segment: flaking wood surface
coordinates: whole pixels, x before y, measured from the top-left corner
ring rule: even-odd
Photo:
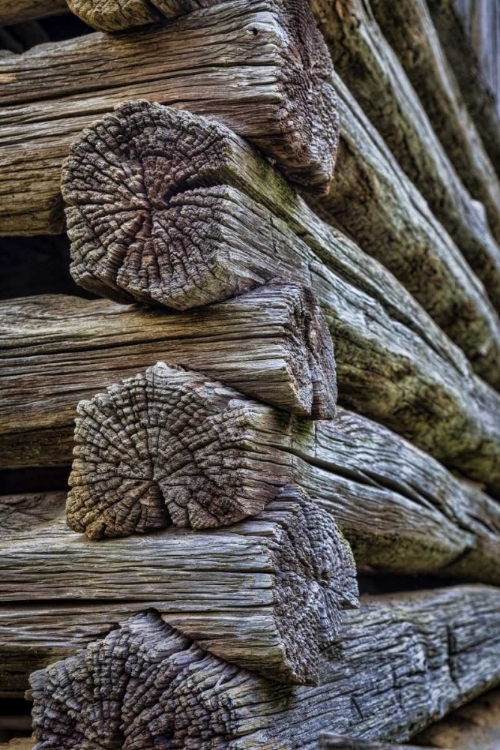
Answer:
[[[432,266],[453,264],[457,268],[457,246],[485,285],[496,306],[500,310],[500,248],[490,229],[483,209],[473,200],[461,181],[437,136],[424,109],[401,64],[386,40],[374,18],[368,3],[360,0],[343,0],[334,4],[327,0],[313,0],[312,5],[329,46],[336,70],[384,139],[376,138],[374,129],[365,151],[370,149],[370,141],[379,142],[370,159],[382,184],[371,182],[368,192],[366,185],[372,169],[363,168],[364,180],[359,178],[351,199],[356,201],[356,192],[377,193],[388,180],[388,167],[394,171],[394,161],[386,167],[382,156],[384,140],[418,190],[409,183],[406,192],[413,196],[414,208],[405,210],[410,220],[401,225],[390,215],[384,218],[384,209],[389,212],[383,196],[379,195],[378,217],[374,212],[370,221],[361,222],[358,206],[351,218],[348,211],[344,217],[334,202],[339,221],[353,223],[347,228],[368,252],[377,252],[378,238],[371,241],[366,229],[381,231],[391,228],[392,234],[399,232],[397,251],[405,247],[405,234],[415,243],[413,252],[418,253],[421,272],[406,271],[409,288],[424,277],[423,267],[427,266],[426,285],[433,277]],[[431,240],[429,258],[418,247],[418,234],[433,234],[438,246],[433,250]],[[397,252],[389,233],[385,240],[389,247],[385,252],[389,267],[397,269]],[[431,222],[425,202],[417,200],[419,190],[448,233],[439,231],[439,222]],[[346,157],[338,166],[337,174],[341,176]],[[384,188],[390,194],[394,185]],[[453,293],[448,284],[445,294]],[[347,154],[352,150],[352,145],[347,144]],[[342,111],[341,120],[346,118]]]
[[[159,365],[79,405],[67,514],[69,526],[91,538],[118,537],[174,525],[201,528],[227,524],[257,512],[275,497],[281,486],[292,482],[304,487],[316,501],[336,519],[352,545],[358,563],[410,572],[453,574],[475,580],[498,582],[498,537],[500,521],[495,502],[459,483],[438,464],[374,422],[342,413],[338,421],[316,424],[291,418],[200,377]]]
[[[1,630],[2,692],[12,693],[24,649],[37,651],[35,631],[28,632],[23,625],[24,602],[50,603],[54,609],[47,629],[39,622],[41,654],[58,648],[53,625],[59,616],[60,642],[65,648],[85,631],[85,615],[78,631],[73,629],[80,608],[101,617],[109,610],[124,612],[142,602],[143,609],[154,604],[168,622],[209,650],[222,658],[285,683],[317,684],[321,663],[321,651],[338,641],[342,609],[357,606],[357,584],[353,558],[349,547],[331,518],[295,487],[285,487],[259,516],[227,529],[204,533],[175,531],[129,540],[124,544],[113,541],[96,545],[67,530],[63,520],[43,523],[19,531],[0,544],[7,556],[3,569],[0,596],[3,609]],[[71,601],[76,609],[64,613],[59,603]],[[86,602],[106,602],[103,608],[86,606]],[[19,634],[11,640],[12,630],[19,627]],[[14,605],[20,610],[18,619]]]
[[[91,396],[118,381],[162,360],[206,373],[255,398],[303,416],[330,418],[335,414],[336,380],[332,343],[322,314],[307,289],[295,284],[277,284],[257,289],[230,301],[180,315],[168,315],[164,312],[123,306],[103,300],[89,301],[62,295],[39,296],[0,303],[0,328],[3,344],[0,362],[0,465],[10,467],[65,464],[71,460],[74,418],[78,401]]]
[[[365,601],[359,612],[346,613],[346,622],[341,631],[340,651],[323,670],[323,684],[317,688],[280,686],[204,653],[151,613],[133,619],[84,652],[32,676],[33,716],[38,750],[50,749],[56,735],[68,742],[93,738],[96,733],[125,750],[134,747],[153,747],[167,738],[171,747],[194,749],[269,750],[316,749],[319,734],[328,731],[368,738],[402,741],[425,725],[500,681],[498,657],[500,630],[498,619],[499,591],[482,587],[460,588]],[[103,704],[110,707],[105,719],[101,718]],[[111,686],[110,673],[115,701],[108,701]]]
[[[500,174],[500,124],[496,102],[482,74],[480,66],[461,19],[455,7],[455,0],[428,0],[429,9],[439,34],[440,40],[456,77],[468,109],[474,119],[475,123],[498,174]]]
[[[500,239],[500,181],[491,162],[472,118],[469,113],[450,65],[441,46],[426,0],[404,0],[395,4],[387,0],[371,0],[373,10],[385,36],[397,54],[428,115],[436,133],[447,152],[461,179],[474,198],[483,203],[487,211],[488,221],[496,237]]]
[[[338,119],[331,79],[331,60],[305,0],[297,0],[291,13],[280,0],[259,0],[255,3],[236,0],[218,7],[197,11],[167,25],[153,25],[115,36],[97,33],[71,40],[39,46],[25,54],[0,59],[1,92],[0,145],[3,153],[0,162],[0,234],[59,233],[63,227],[62,205],[59,192],[60,166],[72,141],[89,123],[121,102],[141,96],[216,117],[263,149],[292,179],[312,190],[324,191],[332,175],[338,138]],[[99,75],[95,75],[95,60],[100,60]]]
[[[127,104],[95,126],[78,145],[78,153],[92,152],[92,172],[108,176],[99,189],[113,196],[118,173],[126,192],[120,224],[116,226],[95,196],[85,163],[76,156],[65,165],[75,180],[64,180],[75,277],[88,288],[124,301],[149,297],[162,304],[183,309],[233,296],[276,277],[308,281],[324,311],[336,348],[339,384],[346,405],[372,417],[398,431],[447,464],[488,485],[494,493],[500,490],[500,401],[497,394],[473,374],[466,359],[387,270],[364,253],[352,241],[317,218],[283,180],[249,146],[224,126],[190,114],[143,102]],[[109,164],[95,151],[95,144],[112,130],[143,128],[148,122],[148,134],[166,144],[153,169],[174,194],[155,215],[146,204],[134,175],[138,168],[125,161],[117,174],[109,171]],[[470,321],[460,326],[467,336],[475,335],[474,347],[482,340],[481,363],[475,365],[495,380],[500,376],[490,336],[481,334]],[[171,165],[181,141],[183,153],[195,154],[173,173]],[[190,190],[180,190],[184,185],[189,178]],[[136,231],[143,223],[147,232]]]

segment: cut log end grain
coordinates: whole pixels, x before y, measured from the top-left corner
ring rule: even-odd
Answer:
[[[76,424],[74,460],[67,506],[67,520],[72,529],[85,532],[89,538],[126,536],[135,532],[143,533],[171,525],[203,528],[227,525],[259,512],[290,479],[285,464],[270,461],[255,449],[256,431],[275,429],[282,422],[286,425],[288,417],[245,399],[237,392],[205,377],[159,363],[136,376],[109,388],[107,392],[79,404]]]

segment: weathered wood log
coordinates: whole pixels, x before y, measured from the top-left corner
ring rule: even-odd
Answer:
[[[455,6],[454,0],[428,0],[429,9],[439,34],[440,39],[458,82],[469,111],[474,119],[475,123],[498,174],[500,174],[500,121],[496,107],[495,100],[486,83],[476,56],[459,15]]]
[[[54,492],[28,493],[16,495],[6,495],[0,496],[0,515],[2,522],[0,529],[0,539],[8,538],[13,534],[25,531],[33,533],[38,526],[43,526],[63,516],[66,500],[66,491]]]
[[[102,31],[110,32],[133,28],[158,21],[163,16],[150,0],[67,0],[67,4],[72,12],[93,28]],[[194,11],[201,5],[197,3]]]
[[[131,122],[143,122],[144,110],[161,123],[166,122],[170,140],[179,139],[184,131],[198,133],[200,144],[213,143],[213,148],[199,148],[196,161],[201,171],[189,169],[187,176],[193,189],[178,195],[183,233],[176,246],[184,262],[181,266],[171,254],[172,274],[163,262],[164,274],[159,276],[152,257],[152,282],[163,303],[183,307],[205,304],[230,296],[275,277],[308,279],[321,305],[337,347],[337,358],[343,367],[341,388],[345,404],[390,426],[447,464],[488,485],[493,493],[499,477],[500,427],[498,395],[472,376],[467,361],[391,274],[340,233],[320,221],[275,171],[265,164],[245,143],[225,127],[190,114],[142,102],[123,106],[120,111]],[[134,222],[151,221],[133,206],[122,216],[114,238],[112,226],[99,226],[103,244],[93,242],[92,215],[101,212],[98,202],[86,212],[84,207],[70,206],[74,252],[85,256],[99,278],[89,277],[84,282],[123,296],[129,292],[109,283],[114,273],[104,258],[100,266],[94,266],[93,256],[123,257]],[[457,325],[476,349],[476,367],[497,384],[500,372],[490,336],[464,319]],[[183,229],[190,214],[190,200],[194,203],[197,231]],[[78,204],[77,181],[70,200]],[[103,120],[114,128],[115,114]],[[147,282],[140,293],[147,294]],[[455,322],[460,317],[455,307]]]
[[[0,0],[0,26],[10,25],[31,20],[64,13],[68,11],[66,0]]]
[[[338,165],[337,174],[341,179],[354,149],[352,141],[358,132],[368,142],[357,146],[369,160],[370,167],[353,159],[351,168],[358,170],[358,176],[350,177],[353,184],[349,198],[354,204],[351,211],[346,209],[345,190],[340,191],[342,203],[336,200],[338,191],[330,190],[333,203],[326,202],[325,209],[351,233],[364,249],[375,254],[383,252],[386,264],[402,279],[401,249],[415,252],[420,268],[427,268],[425,286],[432,286],[436,269],[459,264],[457,249],[435,221],[409,181],[406,192],[414,205],[405,223],[399,224],[396,197],[389,204],[382,190],[399,196],[396,162],[386,159],[385,141],[406,173],[413,181],[483,283],[496,306],[500,310],[500,249],[492,234],[482,208],[474,201],[463,185],[434,131],[427,115],[395,54],[383,36],[367,2],[359,0],[311,0],[329,47],[336,69],[384,139],[365,126],[366,119],[347,99],[341,113],[345,137],[342,160]],[[405,273],[405,282],[426,308],[424,290],[416,288],[416,276],[422,284],[423,272],[415,274],[413,265]],[[418,246],[418,235],[427,235],[426,246],[432,246],[431,234],[437,243],[428,256]],[[365,211],[361,222],[362,209],[368,197],[379,206],[368,221]],[[346,110],[352,109],[349,119],[353,119],[354,134],[346,123]],[[349,98],[347,90],[338,82],[337,92]],[[434,303],[440,307],[437,294]],[[386,239],[381,239],[375,229]]]
[[[332,513],[352,545],[357,562],[409,572],[444,572],[445,576],[458,564],[457,576],[498,582],[500,514],[485,495],[463,492],[439,465],[423,455],[374,423],[347,414],[341,424],[326,422],[324,431],[312,422],[297,422],[293,418],[252,401],[201,376],[160,364],[79,405],[75,439],[74,460],[66,509],[68,526],[92,539],[127,536],[173,525],[201,528],[227,524],[256,513],[274,498],[282,485],[299,482],[324,509]]]
[[[126,547],[115,542],[96,545],[68,531],[63,523],[39,524],[35,539],[30,529],[0,543],[2,550],[0,600],[3,604],[28,600],[42,602],[101,600],[109,602],[164,602],[155,606],[168,621],[203,647],[225,659],[283,682],[317,684],[322,650],[337,642],[342,608],[357,606],[357,587],[354,563],[350,548],[329,514],[319,508],[294,486],[284,488],[258,517],[227,529],[206,533],[178,532],[128,540]]]
[[[130,98],[141,96],[217,117],[269,155],[289,179],[312,191],[325,191],[332,175],[338,138],[338,119],[331,79],[331,60],[308,8],[307,0],[299,0],[300,13],[287,12],[281,0],[259,0],[254,3],[238,0],[194,13],[165,26],[153,25],[142,30],[113,36],[98,33],[41,47],[19,56],[14,55],[0,60],[0,75],[4,83],[0,92],[2,157],[0,161],[0,234],[60,233],[64,229],[60,193],[60,164],[67,154],[72,139],[97,117]],[[102,61],[99,77],[95,75],[95,59]],[[61,66],[74,73],[60,77]]]
[[[340,654],[324,667],[321,687],[279,686],[207,654],[163,622],[156,613],[150,612],[133,618],[84,651],[31,676],[36,750],[81,743],[111,746],[119,741],[124,750],[165,746],[202,749],[210,747],[231,750],[284,750],[317,748],[318,735],[327,730],[372,739],[403,740],[433,720],[500,681],[498,650],[500,643],[498,613],[500,591],[481,587],[460,588],[368,601],[358,613],[348,613],[341,634]]]
[[[420,747],[425,743],[433,747],[443,748],[449,747],[455,750],[470,750],[475,747],[479,750],[495,750],[500,744],[500,691],[494,690],[455,711],[437,723],[430,726],[414,739]]]
[[[489,224],[496,238],[500,240],[500,181],[490,160],[471,116],[468,111],[455,78],[440,43],[426,0],[405,0],[396,6],[388,0],[372,0],[373,12],[385,36],[396,53],[420,99],[438,136],[462,181],[473,197],[483,203],[486,208]]]
[[[14,738],[5,743],[0,743],[0,750],[33,750],[35,742],[32,738]]]
[[[329,734],[325,734],[320,737],[318,745],[319,750],[419,750],[416,745],[398,745],[381,742],[351,738],[338,735]]]
[[[76,281],[89,290],[123,301],[137,299],[153,301],[179,309],[200,305],[239,293],[279,272],[287,276],[299,266],[302,280],[305,275],[303,253],[290,253],[289,243],[275,242],[270,252],[268,236],[258,244],[254,219],[243,221],[232,194],[206,190],[207,186],[244,183],[245,190],[283,215],[281,185],[274,180],[275,197],[263,182],[262,168],[224,127],[195,116],[145,102],[131,102],[103,118],[77,140],[63,169],[62,188],[67,207],[68,233],[72,242],[72,273]],[[466,352],[481,376],[500,387],[500,322],[483,289],[453,244],[435,221],[433,232],[425,217],[415,229],[413,245],[402,222],[412,219],[403,190],[395,190],[393,181],[386,185],[389,195],[384,195],[384,212],[393,208],[399,234],[397,243],[385,231],[378,235],[376,222],[366,220],[370,206],[380,210],[380,199],[373,204],[363,198],[353,207],[349,165],[343,166],[337,179],[348,184],[334,200],[360,223],[359,209],[363,214],[363,233],[377,239],[377,247],[389,248],[389,265],[398,264],[395,269],[438,322]],[[304,213],[298,199],[294,198],[287,215],[299,213],[300,236],[312,234],[312,243],[331,240],[315,217]],[[357,168],[365,168],[369,133],[357,126],[353,112],[342,118],[359,138]],[[357,252],[358,284],[366,289],[366,276],[375,269]],[[432,255],[430,276],[414,273],[415,266],[425,262]],[[406,179],[416,201],[417,217],[425,210],[425,202]],[[314,250],[332,264],[330,247]],[[249,186],[250,176],[239,177],[238,170],[252,173],[253,187]]]
[[[4,345],[0,360],[0,463],[6,467],[68,464],[72,457],[74,419],[78,400],[90,397],[116,382],[164,359],[171,364],[186,366],[218,379],[248,395],[298,415],[329,419],[334,416],[337,392],[334,356],[331,339],[322,313],[308,289],[295,284],[277,284],[262,287],[230,301],[180,315],[124,307],[105,301],[89,301],[61,295],[43,296],[0,303],[0,328]]]

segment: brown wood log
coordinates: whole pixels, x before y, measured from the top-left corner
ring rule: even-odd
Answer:
[[[176,531],[128,541],[126,546],[113,542],[96,545],[68,531],[62,523],[40,523],[33,538],[33,528],[18,533],[0,544],[4,554],[0,600],[3,604],[23,601],[53,602],[68,601],[79,602],[102,600],[112,604],[132,602],[163,602],[155,605],[167,621],[217,656],[286,683],[317,684],[322,651],[338,641],[342,608],[357,606],[357,584],[353,558],[349,547],[329,514],[319,508],[294,486],[283,488],[258,517],[224,530],[202,533]],[[9,645],[4,659],[9,672]]]
[[[172,244],[163,244],[161,229],[156,242],[149,242],[140,231],[137,235],[137,248],[145,241],[152,254],[127,254],[135,224],[152,225],[146,208],[143,212],[134,205],[121,215],[120,226],[98,224],[101,205],[81,202],[77,188],[80,176],[66,193],[70,205],[74,260],[73,273],[89,287],[131,300],[130,287],[140,296],[155,295],[155,300],[176,307],[206,304],[241,292],[275,277],[309,280],[337,344],[337,359],[344,364],[341,387],[345,404],[399,431],[443,462],[488,485],[494,494],[500,490],[499,434],[500,426],[498,395],[471,374],[467,361],[391,274],[340,233],[320,221],[278,175],[242,141],[225,127],[187,113],[145,103],[131,103],[120,110],[132,124],[146,111],[161,124],[166,120],[168,138],[179,141],[183,131],[198,133],[202,143],[212,142],[213,148],[200,147],[196,162],[200,170],[187,173],[193,189],[179,194],[164,221],[168,221],[179,212],[183,219],[169,227],[176,240],[176,253],[165,257]],[[461,331],[475,349],[482,343],[474,366],[496,383],[499,377],[498,358],[491,335],[459,315],[455,307],[455,332]],[[115,276],[113,257],[124,262],[123,272]],[[116,114],[103,120],[114,128]],[[196,232],[188,221],[190,215],[196,216]],[[103,127],[102,121],[89,134],[89,139]],[[177,253],[186,259],[182,265],[177,262]],[[92,161],[93,173],[102,162]],[[142,270],[133,266],[144,258]],[[100,240],[93,239],[99,225]],[[167,166],[162,163],[162,180]],[[88,197],[82,184],[82,198]]]
[[[0,359],[0,462],[4,468],[69,464],[72,455],[74,420],[78,401],[92,396],[116,382],[164,359],[171,364],[186,366],[218,379],[248,395],[298,415],[324,419],[334,417],[337,392],[333,347],[324,317],[308,289],[296,284],[277,284],[262,287],[230,301],[180,315],[167,315],[162,312],[122,306],[106,301],[91,301],[60,295],[45,296],[9,301],[0,304],[0,328],[5,346]]]
[[[10,25],[54,15],[58,15],[68,11],[66,0],[0,0],[0,26]]]
[[[496,750],[500,744],[500,690],[494,690],[478,698],[454,712],[450,714],[440,721],[430,726],[415,738],[415,742],[420,746],[424,744],[439,748],[449,747],[455,750]]]
[[[344,737],[339,735],[325,734],[320,737],[318,745],[319,750],[418,750],[417,746],[411,745],[390,744],[383,742],[373,741],[356,738]]]
[[[331,78],[331,62],[325,45],[315,25],[306,0],[299,0],[301,14],[288,12],[282,0],[259,0],[250,4],[242,0],[193,13],[168,25],[153,25],[138,31],[112,36],[97,33],[71,40],[45,45],[22,55],[0,59],[1,92],[0,159],[0,234],[60,233],[63,229],[62,205],[59,190],[61,162],[68,152],[71,140],[100,115],[132,97],[142,96],[218,118],[254,143],[282,169],[290,180],[310,190],[324,192],[332,175],[338,138],[338,120]],[[101,60],[99,76],[95,75],[95,60]],[[62,68],[73,73],[60,76]]]
[[[424,107],[434,129],[465,186],[474,198],[484,204],[487,212],[488,222],[497,240],[500,238],[500,182],[465,103],[454,75],[442,48],[426,0],[404,0],[396,5],[388,0],[372,0],[373,11],[383,33],[396,53]]]
[[[224,212],[235,211],[233,197],[218,191],[206,192],[207,186],[232,184],[239,188],[243,180],[236,170],[252,171],[254,186],[248,187],[249,177],[244,177],[244,190],[279,213],[298,214],[300,223],[314,223],[312,241],[301,227],[299,235],[312,245],[321,234],[330,244],[321,223],[303,212],[302,205],[291,195],[292,209],[287,211],[281,185],[275,181],[276,197],[263,182],[262,168],[225,128],[192,115],[145,102],[131,102],[97,122],[76,141],[62,171],[62,189],[67,208],[68,233],[72,242],[72,273],[76,281],[89,290],[123,301],[137,299],[154,301],[178,309],[199,305],[240,292],[278,272],[288,275],[300,264],[303,279],[304,267],[282,243],[275,244],[270,268],[268,242],[258,245],[253,222],[245,226],[239,217],[221,220],[221,198],[230,200]],[[456,248],[436,222],[430,228],[424,215],[425,203],[406,179],[413,193],[395,189],[395,182],[385,180],[384,210],[393,209],[399,235],[397,243],[376,223],[382,200],[380,193],[373,205],[365,199],[352,201],[352,170],[344,164],[337,179],[347,187],[331,197],[343,211],[347,211],[380,248],[389,248],[388,263],[405,281],[420,302],[431,311],[435,319],[464,350],[482,376],[500,388],[500,321],[482,288]],[[366,162],[371,160],[375,169],[380,169],[380,152],[365,154],[370,139],[342,100],[343,123],[350,123],[360,157],[355,164],[366,172],[354,184],[367,183]],[[413,244],[406,229],[401,235],[404,219],[411,220],[413,210],[416,225]],[[431,266],[424,275],[413,270],[432,254]],[[369,272],[365,260],[357,253],[361,268]],[[254,246],[250,259],[245,250],[250,241]],[[201,219],[206,226],[202,235],[199,230]],[[242,247],[241,232],[249,236]],[[344,87],[339,91],[341,98],[348,96]],[[322,259],[326,254],[322,248],[317,252]]]
[[[498,174],[500,174],[500,121],[494,97],[488,87],[480,68],[479,62],[468,37],[462,21],[455,6],[454,0],[428,0],[429,9],[439,34],[440,39],[458,82],[468,109],[472,116],[486,148]]]
[[[287,750],[316,748],[319,734],[328,730],[370,739],[405,740],[412,733],[500,681],[498,612],[500,593],[495,588],[459,588],[366,601],[358,613],[347,613],[341,632],[341,651],[324,668],[320,687],[279,686],[207,654],[163,622],[154,612],[136,616],[84,651],[31,676],[36,750],[54,747],[54,742],[99,744],[110,747],[120,741],[124,750],[165,746],[202,749],[212,747],[229,750]]]
[[[367,252],[383,253],[387,265],[402,279],[402,247],[409,255],[412,249],[420,268],[427,268],[425,287],[434,279],[433,269],[458,262],[456,245],[485,286],[496,308],[500,310],[500,248],[492,234],[482,208],[473,200],[461,181],[435,133],[424,109],[398,59],[383,36],[367,2],[360,0],[312,0],[312,5],[328,44],[337,71],[383,138],[364,125],[365,118],[347,101],[341,112],[344,135],[344,158],[338,163],[337,176],[341,178],[347,166],[347,156],[362,150],[365,157],[369,154],[370,168],[354,159],[351,168],[358,169],[349,198],[353,203],[352,212],[346,208],[345,191],[331,191],[332,203],[326,202],[325,209],[348,230]],[[400,223],[403,209],[397,209],[397,177],[388,177],[396,164],[395,159],[386,167],[384,140],[396,157],[401,167],[414,183],[449,234],[443,233],[409,183],[405,192],[416,206],[409,212],[410,222]],[[423,273],[414,274],[414,265],[406,269],[405,282],[426,308],[424,290],[415,289],[417,276],[422,281]],[[380,205],[370,222],[362,211],[367,198],[373,200],[373,192]],[[418,245],[418,234],[429,236],[425,242],[431,249],[428,257]],[[346,123],[346,111],[351,107],[354,118],[354,134]],[[362,127],[362,145],[355,150],[352,141]],[[390,196],[394,192],[390,203],[384,203],[383,185]],[[348,99],[348,91],[339,83],[336,90]],[[373,167],[379,183],[370,178]],[[436,248],[432,248],[430,233],[435,237]]]

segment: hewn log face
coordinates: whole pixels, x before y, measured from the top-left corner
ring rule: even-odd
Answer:
[[[255,219],[245,219],[237,196],[226,188],[227,183],[240,187],[243,181],[245,191],[282,215],[285,202],[284,189],[276,179],[271,183],[278,194],[272,195],[269,185],[264,186],[263,163],[255,160],[224,127],[192,115],[145,102],[131,102],[94,124],[74,145],[63,169],[62,188],[67,207],[68,232],[72,243],[72,276],[89,290],[120,300],[145,299],[178,309],[200,305],[241,292],[278,274],[304,278],[305,262],[311,266],[311,254],[290,253],[290,243],[280,239],[286,231],[271,218],[257,235]],[[394,215],[398,236],[388,235],[385,224],[380,232],[381,191],[373,203],[352,194],[371,179],[366,173],[366,161],[377,170],[382,166],[378,149],[370,150],[370,132],[357,124],[358,117],[341,101],[344,118],[356,139],[355,147],[363,157],[355,165],[357,173],[352,173],[353,164],[343,164],[337,179],[344,187],[330,199],[361,228],[364,236],[376,237],[378,248],[387,248],[383,257],[409,285],[413,293],[468,355],[482,377],[500,387],[500,322],[483,290],[458,251],[429,212],[421,197],[400,170],[401,191],[385,173],[384,211]],[[334,262],[329,244],[338,244],[319,221],[304,212],[296,197],[285,217],[294,224],[297,212],[301,226],[292,228],[331,266]],[[353,255],[357,266],[354,279],[361,288],[372,290],[374,282],[365,279],[372,272],[381,278],[381,272],[354,250],[342,265],[352,279]],[[414,243],[401,229],[406,221],[414,221]],[[428,275],[414,272],[422,263],[429,263]],[[382,144],[388,159],[398,180],[395,162]],[[277,238],[270,249],[268,239],[270,230]],[[340,89],[341,98],[349,97],[344,87]],[[380,299],[380,287],[373,295]],[[249,171],[243,178],[237,172]]]
[[[385,141],[406,173],[413,181],[484,284],[496,307],[500,310],[500,249],[490,230],[484,213],[464,187],[435,133],[424,109],[395,54],[384,38],[367,2],[359,0],[344,0],[334,3],[330,0],[312,0],[312,5],[328,44],[337,70],[383,138],[377,137],[374,129],[368,133],[368,143],[364,148],[365,153],[370,150],[370,141],[374,141],[370,167],[375,163],[375,173],[384,185],[388,180],[387,168],[383,156]],[[432,251],[428,259],[419,247],[416,237],[410,245],[428,269],[428,280],[433,281],[432,265],[445,266],[453,259],[457,263],[457,249],[423,208],[428,226],[424,233],[431,232],[437,243],[437,250],[432,249],[432,241],[425,241]],[[408,224],[399,225],[379,195],[378,224],[385,233],[389,228],[399,233],[398,252],[405,247],[404,240],[412,242],[412,225],[422,225],[419,205],[426,205],[415,197],[416,206],[409,214]],[[367,251],[376,253],[381,241],[365,234],[354,237]],[[333,202],[333,215],[350,231],[350,223],[355,224],[356,216],[343,215],[341,208]],[[389,241],[389,249],[384,251],[386,261],[398,276],[397,257]],[[377,192],[377,184],[372,181],[367,191],[366,182],[357,183],[357,192]],[[347,141],[351,138],[343,111],[341,117]],[[416,275],[412,273],[406,277],[410,289]],[[342,175],[346,160],[345,156],[336,173]],[[342,149],[350,155],[352,148],[348,142]],[[331,190],[332,199],[336,197],[337,191]],[[408,185],[410,192],[419,193]]]
[[[343,737],[339,735],[325,734],[320,737],[318,745],[319,750],[420,750],[415,745],[400,745],[390,744],[373,741]]]
[[[440,43],[426,0],[404,0],[395,4],[387,0],[372,0],[373,11],[383,33],[396,53],[423,105],[435,131],[465,186],[474,198],[482,202],[486,208],[489,223],[496,238],[500,240],[500,181],[488,156]]]
[[[68,7],[65,0],[0,0],[0,26],[9,25],[53,15],[57,15],[68,11]]]
[[[190,637],[195,638],[201,646],[225,659],[284,682],[317,684],[321,651],[338,641],[342,608],[357,606],[357,587],[354,561],[349,547],[329,514],[319,508],[295,487],[284,487],[258,517],[227,529],[208,533],[176,532],[127,541],[127,546],[112,541],[98,546],[67,531],[63,524],[39,525],[35,539],[31,529],[15,535],[0,544],[3,559],[0,598],[3,604],[35,599],[39,602],[101,600],[109,602],[163,602],[155,605],[168,622]],[[6,672],[12,664],[13,654],[10,645],[4,642]]]
[[[319,734],[327,730],[369,738],[403,739],[500,680],[498,650],[500,639],[498,620],[499,592],[495,589],[469,587],[368,601],[358,613],[348,613],[341,634],[340,656],[324,666],[322,686],[312,688],[279,686],[206,654],[151,612],[135,617],[81,653],[31,676],[33,715],[38,750],[47,750],[63,742],[67,745],[85,743],[145,750],[168,742],[169,747],[197,748],[287,750],[316,748]]]
[[[499,477],[500,425],[498,396],[470,373],[468,362],[391,274],[340,233],[320,221],[278,175],[243,142],[228,129],[185,112],[181,113],[148,103],[132,103],[120,109],[133,123],[135,111],[141,121],[144,109],[168,124],[170,138],[189,126],[199,128],[201,142],[215,143],[217,148],[205,150],[200,169],[185,175],[194,189],[189,193],[180,193],[179,202],[197,196],[213,208],[205,214],[203,237],[217,237],[206,241],[203,258],[196,233],[186,231],[182,238],[189,258],[189,275],[178,269],[156,276],[155,286],[165,305],[174,291],[176,306],[200,305],[239,293],[244,289],[278,276],[304,281],[307,277],[322,308],[336,344],[338,371],[344,403],[392,427],[447,464],[494,488]],[[80,206],[76,185],[65,194],[72,203],[72,235],[75,248],[101,277],[96,281],[92,275],[85,283],[105,283],[111,294],[117,294],[104,271],[110,267],[105,256],[124,258],[123,228],[117,228],[116,244],[111,230],[101,241],[93,240],[93,212],[99,213],[101,206],[89,204],[87,213],[85,183]],[[497,383],[500,372],[490,333],[482,332],[467,318],[456,325],[469,339],[474,330],[475,366]],[[121,225],[141,221],[140,211],[131,209]],[[96,269],[91,256],[104,258]],[[104,119],[114,124],[115,114]],[[96,157],[91,170],[101,164]],[[482,341],[480,355],[476,346]],[[197,233],[202,228],[197,219]],[[455,324],[460,317],[456,309]]]
[[[447,57],[452,67],[468,109],[474,119],[477,128],[481,136],[484,145],[499,175],[500,173],[500,123],[497,112],[494,98],[485,82],[477,59],[452,0],[428,0],[428,5]]]
[[[230,301],[180,315],[124,307],[105,301],[89,301],[57,294],[0,303],[0,329],[4,346],[0,359],[0,450],[2,466],[7,467],[68,464],[72,456],[74,419],[78,402],[162,359],[172,364],[186,366],[216,378],[246,394],[287,411],[314,418],[334,417],[337,391],[332,343],[323,315],[307,289],[295,284],[277,284],[262,287]]]
[[[313,61],[309,42],[302,44],[299,37],[304,23],[303,14],[288,12],[279,0],[259,0],[255,3],[238,0],[194,13],[167,25],[153,25],[138,31],[113,36],[97,34],[41,47],[20,56],[11,56],[0,61],[0,75],[5,82],[0,93],[0,106],[5,107],[0,121],[0,194],[2,198],[0,234],[31,234],[63,231],[63,220],[60,193],[60,166],[74,137],[97,117],[120,103],[139,96],[217,117],[268,154],[289,178],[309,190],[323,192],[332,176],[338,137],[338,119],[331,79],[331,60],[309,12],[311,26],[306,40],[316,39]],[[95,75],[95,60],[101,60],[99,77]],[[308,0],[298,0],[305,13]],[[72,70],[72,75],[61,75],[60,70]],[[303,21],[297,30],[295,15]]]

